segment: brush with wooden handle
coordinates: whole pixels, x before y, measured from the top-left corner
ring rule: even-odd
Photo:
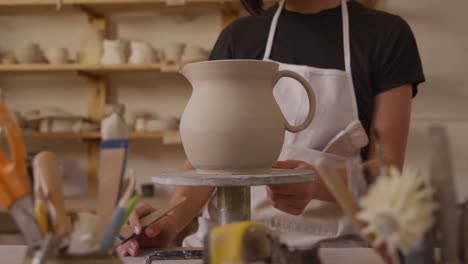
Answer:
[[[38,154],[34,157],[33,164],[34,175],[37,175],[37,179],[38,179],[45,197],[52,205],[55,210],[55,216],[53,220],[53,231],[55,235],[71,234],[72,228],[70,219],[65,210],[63,188],[63,182],[59,172],[59,164],[55,153],[43,151]]]
[[[102,251],[106,251],[112,249],[115,238],[118,236],[120,229],[123,223],[126,211],[126,208],[134,192],[135,188],[135,175],[132,173],[130,173],[129,178],[129,183],[124,194],[122,196],[117,207],[116,207],[112,216],[111,221],[109,226],[104,234],[103,240],[101,242],[100,247]]]
[[[119,106],[115,111],[103,120],[101,127],[101,132],[102,140],[100,148],[99,167],[98,204],[98,220],[96,232],[96,241],[103,241],[106,230],[111,223],[112,214],[118,203],[121,192],[122,184],[125,172],[127,160],[128,140],[128,128],[123,117],[124,111],[123,106]]]
[[[359,120],[355,120],[349,124],[346,128],[338,133],[327,145],[324,149],[324,152],[328,153],[342,156],[351,157],[359,155],[360,149],[366,146],[369,142],[369,140],[365,130]]]
[[[321,158],[315,162],[315,166],[321,179],[328,189],[333,195],[338,203],[346,214],[350,217],[354,225],[359,229],[363,228],[365,225],[360,221],[356,218],[356,214],[360,211],[360,207],[354,197],[348,189],[344,181],[334,168],[328,165],[325,159]]]

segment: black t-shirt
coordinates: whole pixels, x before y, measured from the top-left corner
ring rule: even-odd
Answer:
[[[350,31],[351,61],[353,81],[358,105],[359,117],[368,134],[372,118],[374,103],[374,97],[378,94],[405,84],[413,84],[413,95],[417,95],[417,85],[425,80],[418,50],[414,36],[408,24],[400,17],[388,13],[367,8],[355,1],[348,1]],[[278,62],[322,68],[344,70],[344,58],[341,7],[337,7],[312,14],[304,14],[283,10],[279,19],[270,59]],[[275,5],[260,15],[244,17],[237,20],[223,30],[218,39],[210,56],[210,60],[235,59],[262,59],[264,54],[272,18],[279,5]],[[361,154],[365,160],[369,149],[365,148]]]

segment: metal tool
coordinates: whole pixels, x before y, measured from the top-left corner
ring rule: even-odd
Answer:
[[[41,244],[41,233],[36,221],[34,214],[33,204],[31,196],[31,184],[27,176],[26,161],[26,151],[20,128],[10,116],[4,104],[0,102],[0,123],[3,127],[3,130],[6,134],[11,160],[8,160],[4,152],[0,150],[0,206],[8,210],[22,233],[27,244],[31,248],[38,248]]]
[[[154,183],[169,185],[192,186],[217,186],[217,198],[218,224],[222,225],[227,223],[250,220],[250,186],[261,185],[288,184],[306,182],[313,180],[316,176],[314,172],[309,170],[283,169],[272,169],[271,172],[258,174],[247,174],[243,175],[237,174],[201,174],[195,171],[182,171],[161,173],[153,177]]]
[[[183,249],[179,250],[173,249],[175,250],[157,250],[152,252],[148,254],[144,257],[144,264],[150,264],[153,262],[151,261],[160,260],[179,260],[198,259],[202,259],[203,257],[203,250],[199,249]]]

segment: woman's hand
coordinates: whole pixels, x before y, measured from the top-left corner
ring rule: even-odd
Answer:
[[[178,232],[177,224],[173,216],[169,214],[157,221],[149,225],[143,232],[140,224],[139,219],[155,211],[156,210],[146,203],[139,203],[129,218],[129,224],[137,235],[137,237],[128,241],[119,247],[118,251],[121,256],[137,256],[140,248],[162,248],[167,246],[176,236]]]
[[[284,212],[295,215],[300,215],[312,199],[316,199],[326,201],[335,201],[333,196],[332,196],[318,177],[311,182],[293,184],[273,185],[267,186],[267,194],[274,207]],[[273,168],[288,169],[302,169],[315,171],[315,168],[311,165],[305,162],[296,160],[289,160],[287,161],[279,161],[273,164]]]

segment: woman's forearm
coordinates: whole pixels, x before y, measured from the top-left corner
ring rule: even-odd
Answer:
[[[173,200],[179,197],[185,197],[186,201],[179,206],[169,214],[174,217],[174,220],[177,221],[177,225],[181,230],[191,222],[195,218],[211,197],[215,187],[184,186],[176,186],[171,199]],[[192,165],[187,161],[185,161],[180,170],[190,170],[194,169]]]

